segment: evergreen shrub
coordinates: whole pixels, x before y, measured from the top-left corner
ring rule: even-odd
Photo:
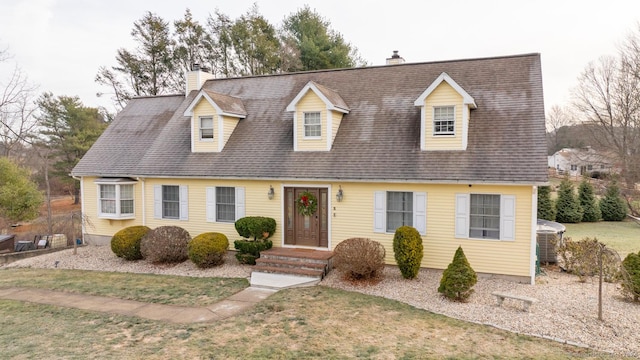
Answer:
[[[459,246],[455,253],[453,260],[448,266],[443,273],[438,290],[438,292],[444,294],[442,295],[449,299],[459,301],[466,301],[474,291],[473,287],[477,282],[477,275],[471,266],[466,257],[461,246]]]
[[[245,238],[256,240],[267,239],[274,234],[276,227],[276,223],[275,219],[267,217],[251,216],[238,219],[235,223],[235,227],[239,235]]]
[[[623,283],[622,284],[624,293],[635,301],[638,301],[640,298],[640,252],[638,254],[634,253],[631,253],[626,256],[622,263],[624,269],[626,273],[623,279]]]
[[[188,257],[198,268],[207,268],[223,264],[229,244],[228,238],[223,234],[215,232],[207,232],[199,235],[192,239],[188,244]]]
[[[569,179],[565,178],[561,182],[556,203],[556,221],[562,223],[579,223],[581,220],[583,215],[583,211],[577,198],[574,193],[574,189],[573,185]]]
[[[583,215],[581,221],[586,222],[598,222],[601,218],[601,212],[596,198],[594,193],[594,189],[590,182],[585,177],[580,184],[578,190],[578,197],[580,205],[583,210]]]
[[[602,215],[602,219],[606,221],[622,221],[626,217],[627,211],[627,207],[625,202],[622,198],[620,194],[620,190],[616,182],[614,181],[609,184],[606,190],[605,196],[600,201],[600,210]]]
[[[110,243],[112,252],[117,256],[130,261],[142,259],[142,255],[140,249],[141,240],[151,229],[146,226],[131,226],[122,229],[114,234]]]
[[[552,221],[554,221],[556,217],[555,207],[553,202],[551,198],[551,188],[548,186],[541,186],[538,190],[538,211],[537,218]]]
[[[396,229],[393,240],[394,257],[403,277],[407,279],[412,279],[416,277],[419,271],[421,262],[423,257],[423,250],[422,239],[419,233],[415,228],[408,226],[403,226]]]

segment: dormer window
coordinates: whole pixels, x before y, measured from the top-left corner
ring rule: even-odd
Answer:
[[[213,117],[200,117],[200,140],[208,141],[212,141],[214,138],[214,132]]]
[[[321,125],[321,112],[304,112],[304,134],[305,138],[317,138],[321,137],[322,132]]]
[[[437,106],[433,108],[433,136],[451,135],[455,135],[455,106]]]

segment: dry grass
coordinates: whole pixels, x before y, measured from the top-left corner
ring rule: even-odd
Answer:
[[[214,323],[206,324],[179,325],[50,306],[0,300],[0,346],[4,358],[19,359],[46,358],[191,359],[345,359],[356,358],[379,359],[526,359],[613,358],[590,350],[563,345],[550,341],[523,336],[434,314],[393,300],[319,286],[317,287],[283,290],[268,298],[246,313]],[[79,291],[87,291],[91,287],[72,285],[85,281],[100,287],[117,288],[120,279],[96,272],[68,271],[65,283]],[[157,295],[163,294],[159,288],[148,286],[149,277],[128,273],[129,285]],[[2,270],[0,276],[19,275]],[[173,281],[172,277],[158,276],[159,280]],[[180,294],[176,292],[168,296],[179,298]],[[27,282],[28,272],[20,275]],[[38,287],[49,287],[44,280]]]
[[[577,241],[588,237],[597,239],[611,248],[617,251],[623,259],[628,253],[640,251],[640,226],[632,220],[619,222],[605,222],[570,224],[564,224],[567,229],[564,236],[569,237]]]

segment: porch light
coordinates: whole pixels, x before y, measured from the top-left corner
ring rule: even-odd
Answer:
[[[339,189],[336,195],[336,199],[339,203],[340,202],[343,200],[344,194],[342,189],[340,185],[339,188]]]
[[[274,198],[275,193],[274,189],[270,184],[270,188],[268,192],[268,199],[271,200]]]

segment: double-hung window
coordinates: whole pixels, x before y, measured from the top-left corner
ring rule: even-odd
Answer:
[[[105,178],[95,181],[98,185],[98,212],[100,218],[119,219],[129,219],[134,217],[134,187],[135,181],[130,179],[116,178]]]
[[[185,185],[154,185],[154,218],[159,219],[167,219],[188,220],[188,187]]]
[[[213,140],[214,138],[214,127],[213,118],[211,117],[201,117],[199,118],[200,126],[200,130],[199,128],[200,135],[200,139],[203,140]]]
[[[206,187],[206,220],[209,222],[214,222],[233,223],[238,219],[244,217],[244,202],[245,192],[243,187]]]
[[[515,195],[485,194],[456,194],[455,215],[455,237],[460,238],[498,240],[515,240]]]
[[[426,193],[422,192],[381,191],[380,191],[374,192],[374,231],[381,233],[394,233],[398,227],[405,226],[411,226],[417,229],[420,234],[426,235],[426,204],[427,200]]]
[[[321,137],[321,112],[304,112],[304,137],[315,138]]]
[[[433,108],[433,136],[448,135],[455,135],[455,106],[438,106]]]

